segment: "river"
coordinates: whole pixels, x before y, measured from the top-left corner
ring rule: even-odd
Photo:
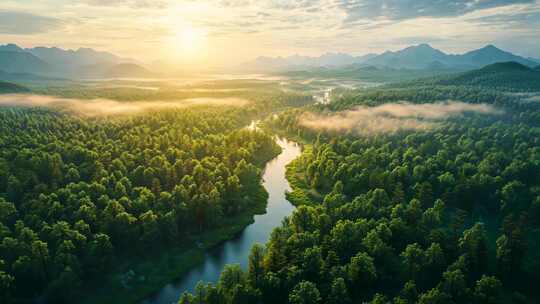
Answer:
[[[211,250],[206,254],[204,263],[194,268],[180,279],[165,286],[153,296],[143,302],[145,304],[166,304],[177,303],[180,296],[184,291],[192,292],[199,281],[208,282],[217,282],[220,274],[226,264],[240,264],[243,269],[247,269],[248,258],[252,245],[256,243],[266,243],[269,239],[271,231],[276,227],[280,226],[283,218],[291,214],[295,207],[286,200],[285,192],[290,191],[290,187],[285,177],[285,166],[301,154],[301,147],[293,142],[277,138],[276,142],[282,147],[282,153],[268,163],[265,168],[263,175],[263,186],[269,194],[267,212],[261,215],[255,215],[254,222],[248,226],[236,237]]]

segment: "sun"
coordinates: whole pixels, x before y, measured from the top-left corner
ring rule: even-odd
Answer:
[[[196,28],[189,26],[185,26],[179,29],[174,39],[173,43],[177,45],[175,49],[180,53],[177,55],[184,57],[192,57],[203,51],[205,46],[206,40],[206,33],[201,29]]]
[[[181,42],[185,45],[194,47],[200,45],[200,44],[203,39],[203,35],[202,31],[192,28],[185,28],[179,33]]]

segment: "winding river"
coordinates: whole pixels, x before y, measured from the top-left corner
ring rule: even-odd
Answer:
[[[153,296],[142,303],[147,304],[166,304],[177,303],[180,296],[184,291],[192,292],[199,281],[208,282],[217,282],[220,274],[226,264],[240,264],[243,269],[247,269],[247,262],[252,245],[256,243],[266,243],[269,239],[271,231],[276,227],[280,226],[283,218],[291,214],[294,208],[286,199],[285,194],[290,188],[285,176],[286,165],[301,154],[301,147],[293,142],[277,138],[277,143],[282,147],[282,153],[275,158],[266,165],[263,176],[263,186],[269,194],[267,212],[261,215],[255,215],[253,223],[245,228],[237,237],[225,242],[207,253],[204,263],[194,268],[183,277],[177,281],[169,284],[164,287]]]

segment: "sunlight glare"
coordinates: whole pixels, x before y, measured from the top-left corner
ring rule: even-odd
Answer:
[[[180,52],[177,56],[185,58],[184,59],[196,57],[200,52],[204,50],[206,39],[206,33],[201,29],[196,28],[189,26],[185,26],[180,29],[176,35],[174,42],[176,46],[176,51]]]

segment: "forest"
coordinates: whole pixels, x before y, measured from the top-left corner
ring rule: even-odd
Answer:
[[[219,227],[227,217],[264,211],[265,197],[260,185],[260,170],[266,161],[274,157],[280,149],[266,133],[244,129],[254,114],[249,109],[203,107],[191,109],[162,111],[131,116],[86,118],[43,108],[1,108],[0,113],[0,228],[0,293],[2,303],[33,298],[44,294],[50,303],[71,302],[82,284],[103,275],[117,261],[131,255],[138,255],[187,242],[187,238],[214,227]]]
[[[503,92],[538,92],[540,89],[540,74],[538,68],[532,68],[516,62],[498,62],[483,67],[479,69],[464,72],[445,75],[440,74],[432,77],[427,77],[416,79],[403,83],[403,85],[416,87],[422,85],[462,86],[473,87],[496,90]]]
[[[535,303],[540,299],[537,288],[540,251],[538,235],[540,220],[540,105],[527,94],[512,94],[476,86],[417,86],[391,85],[385,88],[337,92],[329,105],[317,105],[286,111],[266,122],[268,128],[304,143],[304,153],[288,167],[287,176],[293,188],[287,197],[299,208],[273,232],[269,244],[253,246],[247,272],[234,265],[225,268],[216,284],[199,284],[193,294],[185,293],[178,303],[289,303],[293,304],[342,303]],[[327,115],[349,109],[371,107],[404,100],[413,104],[440,103],[451,99],[458,99],[470,104],[487,103],[497,109],[498,116],[469,112],[445,119],[426,129],[367,134],[353,131],[312,129],[301,123],[305,112],[320,113],[318,124]]]
[[[237,80],[205,82],[195,87],[160,85],[156,90],[146,88],[154,83],[111,86],[32,86],[35,96],[18,105],[3,97],[0,118],[0,294],[1,303],[79,303],[136,303],[200,262],[205,251],[230,238],[253,221],[253,215],[265,212],[267,196],[260,177],[265,164],[281,152],[273,133],[302,143],[304,153],[287,167],[286,176],[292,188],[286,198],[298,208],[271,232],[269,243],[253,245],[246,270],[238,265],[227,265],[216,283],[199,282],[193,293],[183,292],[179,304],[288,303],[292,304],[353,303],[536,303],[540,298],[534,282],[540,280],[540,239],[540,106],[537,93],[526,82],[512,90],[502,90],[490,76],[513,80],[515,73],[534,73],[512,65],[498,65],[467,73],[355,89],[335,88],[329,94],[330,103],[315,103],[314,94],[328,83],[323,80],[279,82]],[[143,110],[120,115],[111,108]],[[261,129],[246,128],[252,121],[261,119]],[[89,108],[112,107],[93,113]]]
[[[540,304],[540,0],[380,0],[0,0],[0,304]]]

